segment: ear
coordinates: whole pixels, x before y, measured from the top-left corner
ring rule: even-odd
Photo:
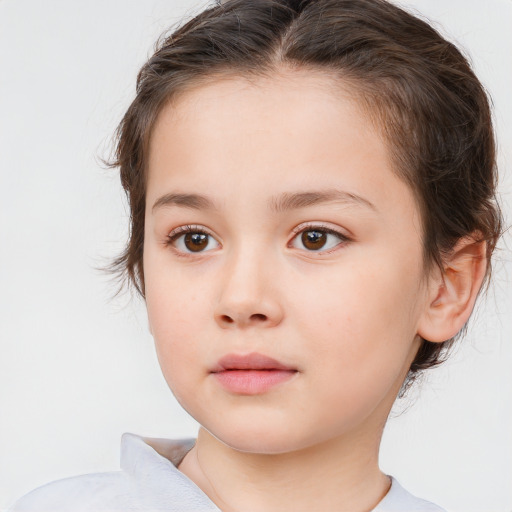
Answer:
[[[444,260],[444,272],[438,272],[435,277],[431,277],[428,289],[428,294],[425,309],[420,319],[418,327],[418,334],[423,338],[432,342],[443,342],[455,336],[462,328],[469,318],[473,309],[485,275],[487,265],[486,250],[486,242],[478,240],[477,232],[470,236],[460,239],[451,252]]]

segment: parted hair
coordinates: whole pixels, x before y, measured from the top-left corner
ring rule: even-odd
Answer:
[[[120,169],[121,181],[130,205],[130,234],[124,251],[105,268],[118,279],[119,290],[131,285],[144,298],[143,246],[148,147],[153,126],[164,105],[177,99],[181,93],[223,77],[271,77],[283,69],[321,72],[349,92],[374,122],[387,143],[395,174],[408,184],[417,201],[422,223],[423,260],[426,276],[435,266],[443,270],[443,261],[459,239],[470,236],[486,243],[488,262],[485,281],[488,285],[491,269],[491,257],[502,231],[502,217],[496,196],[497,176],[494,137],[489,99],[466,58],[456,46],[444,38],[427,22],[384,0],[227,0],[210,6],[191,19],[162,35],[156,44],[154,53],[142,67],[137,77],[136,95],[116,130],[114,152],[109,165]],[[405,381],[409,386],[420,372],[443,362],[455,340],[465,332],[465,327],[457,336],[439,344],[424,339]]]

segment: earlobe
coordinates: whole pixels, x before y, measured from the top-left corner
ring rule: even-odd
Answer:
[[[439,273],[431,280],[425,307],[418,326],[418,334],[424,339],[434,342],[443,342],[455,336],[462,328],[469,318],[473,309],[485,275],[487,265],[486,250],[486,242],[479,240],[475,233],[475,236],[466,237],[459,240],[444,262],[444,271]]]

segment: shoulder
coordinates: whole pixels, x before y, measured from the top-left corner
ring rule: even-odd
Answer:
[[[88,474],[71,477],[49,483],[35,489],[19,499],[7,512],[87,512],[91,511],[104,512],[124,509],[129,511],[130,493],[130,486],[126,475],[119,471],[112,472]]]
[[[79,475],[51,482],[33,490],[15,502],[6,512],[140,512],[144,511],[159,512],[187,512],[210,511],[189,487],[178,479],[170,478],[164,488],[164,482],[160,481],[158,475],[149,473],[135,477],[123,471]]]
[[[418,497],[410,493],[400,484],[396,478],[390,476],[392,482],[391,487],[388,493],[375,509],[371,512],[447,512],[442,508],[431,502]]]
[[[122,435],[121,450],[121,471],[86,474],[55,481],[42,486],[32,491],[18,500],[7,512],[137,512],[141,511],[162,512],[219,512],[219,510],[198,487],[176,468],[178,463],[191,448],[195,440],[171,440],[148,438],[143,438],[134,434],[126,433]]]

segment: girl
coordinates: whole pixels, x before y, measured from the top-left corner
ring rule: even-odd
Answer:
[[[405,393],[419,373],[437,365],[469,318],[480,290],[490,275],[490,260],[501,231],[501,217],[495,201],[496,180],[494,144],[488,100],[463,55],[427,24],[384,0],[231,0],[207,9],[163,40],[138,76],[136,97],[119,125],[116,158],[131,209],[131,231],[126,250],[114,262],[111,270],[127,276],[143,298],[163,375],[180,404],[201,424],[196,440],[176,441],[123,435],[120,472],[91,474],[59,481],[34,490],[13,506],[13,511],[37,510],[296,511],[441,511],[439,506],[414,496],[378,467],[378,453],[384,425],[397,395]]]

